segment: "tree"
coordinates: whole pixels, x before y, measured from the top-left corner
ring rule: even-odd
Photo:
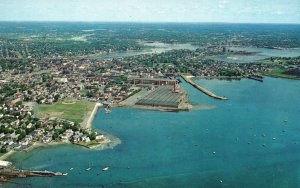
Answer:
[[[59,133],[55,131],[52,136],[52,139],[55,140],[59,137]]]
[[[2,147],[0,150],[1,153],[6,153],[7,151],[5,147]]]
[[[58,101],[58,100],[60,96],[61,95],[57,94],[54,96],[54,102]]]
[[[22,131],[19,136],[18,138],[18,142],[19,141],[25,138],[26,134],[24,131]]]
[[[96,138],[96,134],[97,133],[93,132],[89,135],[90,140],[95,140]]]

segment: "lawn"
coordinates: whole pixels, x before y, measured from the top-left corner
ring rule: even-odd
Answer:
[[[43,104],[39,105],[39,116],[42,117],[48,116],[61,118],[80,123],[82,122],[87,112],[93,110],[95,103],[86,101],[76,101],[72,103],[68,104],[64,103],[64,101],[59,101],[59,102],[52,104]]]
[[[284,71],[285,70],[276,69],[272,69],[274,70],[271,70],[268,74],[272,76],[275,76],[284,78],[288,78],[293,79],[297,78],[297,76],[289,74],[285,74]]]
[[[100,145],[102,143],[95,140],[91,140],[93,141],[87,142],[87,143],[82,141],[75,144],[89,148],[95,147]]]

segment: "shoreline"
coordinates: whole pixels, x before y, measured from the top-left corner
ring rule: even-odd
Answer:
[[[97,102],[94,107],[92,111],[87,112],[87,114],[86,114],[84,119],[82,123],[81,122],[81,127],[85,129],[90,129],[92,127],[92,123],[97,112],[99,108],[103,106],[103,105],[104,104],[100,103]]]
[[[193,76],[185,76],[189,78],[193,77],[197,79],[241,79],[246,78],[248,77],[242,76],[195,76],[197,77]]]
[[[39,148],[43,148],[65,144],[70,145],[76,145],[85,148],[95,150],[113,149],[116,146],[122,143],[122,141],[118,138],[112,135],[106,134],[105,132],[104,137],[105,137],[104,142],[99,142],[99,143],[92,146],[93,147],[89,147],[79,144],[73,143],[69,141],[53,141],[49,143],[36,142],[27,148],[19,151],[14,150],[10,150],[10,151],[0,156],[0,160],[7,160],[9,157],[18,152],[24,152],[26,153]]]
[[[90,149],[96,149],[101,150],[111,148],[111,149],[117,145],[121,144],[121,140],[118,138],[112,135],[105,133],[100,130],[99,130],[104,136],[105,138],[103,143],[101,142],[91,147],[86,147],[86,146],[70,142],[71,141],[51,141],[50,143],[46,143],[40,142],[39,141],[35,142],[27,148],[20,150],[10,150],[9,152],[5,153],[1,156],[0,155],[0,160],[7,160],[9,157],[18,152],[29,152],[35,149],[40,148],[58,145],[65,144],[69,144],[76,145]],[[90,129],[92,127],[92,123],[97,112],[99,108],[103,106],[104,105],[100,103],[96,103],[93,110],[88,112],[87,112],[86,116],[81,124],[81,127],[86,129]]]
[[[276,78],[286,79],[293,80],[300,80],[300,77],[293,77],[295,78],[292,77],[281,75],[265,74],[264,75],[264,76]]]
[[[72,143],[75,145],[85,148],[95,150],[97,150],[112,149],[116,146],[122,143],[122,141],[118,138],[110,134],[104,133],[103,134],[105,138],[102,141],[92,145],[93,146],[88,146],[83,144],[77,143]]]
[[[128,106],[121,105],[117,107],[128,108],[140,109],[147,110],[151,110],[165,112],[180,111],[187,111],[192,108],[188,108],[186,109],[174,108],[166,107],[156,106],[152,107],[154,106],[137,105],[129,106]]]
[[[16,152],[17,151],[12,150],[4,154],[0,157],[0,160],[7,160],[7,158],[8,158]]]
[[[55,141],[57,142],[44,143],[40,142],[36,142],[27,148],[19,151],[14,150],[10,150],[10,151],[4,154],[0,157],[0,160],[6,160],[12,155],[15,153],[20,152],[29,152],[33,150],[41,147],[45,147],[58,145],[63,144],[69,144],[66,142],[59,142]]]
[[[231,77],[229,76],[214,77],[200,76],[187,76],[185,77],[200,79],[221,79],[219,80],[226,79],[233,80],[248,79],[248,77],[242,76]],[[295,78],[287,76],[276,75],[264,73],[262,75],[266,77],[280,78],[285,79],[296,80],[300,80],[300,77],[293,77]]]
[[[197,104],[187,103],[188,107],[186,108],[171,108],[158,106],[154,106],[136,105],[129,106],[121,105],[120,105],[116,107],[125,108],[129,108],[145,110],[157,111],[166,112],[175,112],[182,111],[199,110],[208,110],[213,109],[217,106],[212,105],[202,104]]]

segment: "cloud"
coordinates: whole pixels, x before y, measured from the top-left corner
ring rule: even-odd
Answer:
[[[221,9],[225,8],[226,5],[230,3],[229,2],[228,0],[220,0],[218,4],[218,7]]]
[[[224,4],[228,4],[230,2],[227,0],[221,0],[220,3]]]
[[[275,11],[275,14],[278,15],[283,15],[285,13],[283,11],[279,10]]]
[[[178,21],[183,22],[187,21],[192,22],[261,22],[284,23],[299,23],[300,10],[299,10],[300,0],[210,0],[189,0],[182,4],[182,0],[130,0],[41,0],[0,0],[0,5],[1,9],[0,16],[0,20],[26,20],[30,21],[35,20],[66,21],[135,21],[158,22]]]
[[[219,4],[218,7],[222,9],[224,8],[224,5],[223,4]]]

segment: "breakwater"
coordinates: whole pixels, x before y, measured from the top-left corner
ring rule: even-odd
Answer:
[[[0,183],[3,182],[5,182],[13,178],[21,178],[37,176],[63,176],[68,174],[66,173],[49,171],[38,171],[22,170],[16,169],[13,167],[0,167]]]
[[[224,97],[219,96],[207,90],[194,82],[188,77],[183,75],[180,76],[185,80],[185,81],[199,90],[205,94],[213,98],[221,100],[227,100],[227,97],[224,96]]]
[[[90,115],[88,120],[86,124],[86,128],[91,128],[93,120],[97,112],[98,108],[103,106],[104,105],[100,103],[96,103],[93,110]]]

